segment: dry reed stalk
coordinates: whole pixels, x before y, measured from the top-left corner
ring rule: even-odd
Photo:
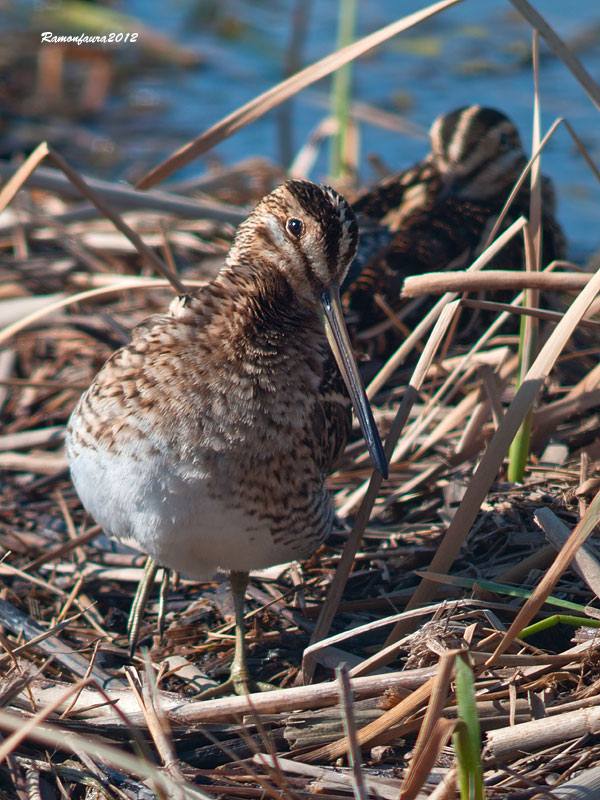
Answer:
[[[424,784],[440,754],[442,749],[447,743],[455,728],[456,722],[442,719],[441,715],[451,692],[450,687],[453,668],[457,653],[455,650],[441,653],[434,685],[424,718],[417,737],[411,760],[405,774],[399,798],[403,800],[413,800]]]
[[[352,776],[348,773],[329,767],[319,766],[279,757],[276,761],[277,765],[285,772],[303,776],[311,779],[311,784],[307,787],[311,794],[321,795],[328,790],[352,790]],[[401,784],[399,780],[391,778],[383,778],[367,775],[364,780],[368,793],[384,800],[397,800]],[[252,759],[259,764],[273,765],[275,761],[272,756],[260,754]]]
[[[49,154],[49,149],[46,142],[41,142],[4,185],[0,192],[0,211],[3,211],[17,193],[23,184],[38,165]]]
[[[451,611],[455,609],[465,608],[471,604],[471,600],[459,600],[452,602],[435,603],[429,606],[376,619],[370,622],[328,637],[310,644],[304,651],[305,656],[311,655],[323,649],[366,633],[370,633],[379,628],[384,627],[402,620],[415,619],[433,614],[443,608]]]
[[[421,322],[419,322],[412,333],[391,357],[367,387],[367,396],[372,399],[402,363],[418,342],[434,324],[447,304],[455,300],[457,292],[448,292],[442,296]],[[526,226],[526,220],[522,217],[517,220],[492,243],[486,249],[468,268],[468,272],[476,272],[482,268],[518,233]]]
[[[487,330],[469,350],[466,354],[458,358],[456,364],[444,382],[435,394],[430,400],[430,405],[433,407],[440,403],[445,392],[449,389],[449,393],[445,401],[447,403],[461,385],[459,377],[463,371],[466,377],[470,365],[476,355],[480,353],[482,347],[508,318],[508,313],[504,312],[497,318]],[[511,308],[515,306],[521,302],[523,298],[522,292],[511,302]],[[549,265],[544,272],[551,272],[554,265]],[[499,366],[500,362],[495,362]],[[502,361],[506,360],[503,356]]]
[[[194,800],[212,800],[212,798],[188,782],[176,784],[148,759],[143,759],[124,752],[122,748],[110,745],[86,735],[81,735],[73,731],[68,731],[61,725],[37,722],[35,726],[27,731],[26,735],[29,740],[40,743],[52,749],[59,746],[61,750],[76,753],[78,750],[127,775],[141,776],[149,780],[155,789],[166,792],[166,796],[176,796],[181,789],[184,793],[184,797]],[[23,733],[24,726],[22,716],[0,710],[0,727],[13,731],[18,735]]]
[[[488,666],[492,665],[497,657],[503,653],[516,638],[520,630],[527,626],[531,620],[539,610],[563,573],[581,546],[593,531],[597,524],[600,517],[600,492],[598,492],[588,507],[584,516],[571,533],[567,541],[558,554],[553,563],[542,578],[519,612],[489,660]]]
[[[593,766],[583,770],[576,775],[554,787],[552,791],[553,796],[559,800],[586,800],[597,797],[600,792],[600,766]]]
[[[361,748],[371,747],[380,744],[384,744],[417,727],[412,721],[407,725],[408,717],[413,717],[430,696],[436,685],[435,675],[388,711],[384,712],[379,718],[361,728],[357,733],[358,742]],[[330,743],[308,753],[297,756],[297,760],[313,763],[323,760],[331,761],[347,755],[347,742],[345,738]],[[404,731],[399,727],[403,724],[408,726]]]
[[[317,160],[322,142],[332,136],[335,132],[337,128],[337,123],[330,115],[321,120],[310,133],[305,142],[290,165],[288,173],[291,178],[305,178],[310,172]]]
[[[600,171],[591,157],[583,142],[567,119],[563,119],[561,120],[569,132],[576,146],[586,162],[587,165],[598,182],[600,182]]]
[[[561,399],[548,403],[534,413],[534,423],[536,427],[534,436],[535,440],[546,441],[553,430],[556,430],[561,423],[570,416],[581,413],[596,406],[598,402],[598,396],[600,381],[600,365],[597,365],[578,382],[575,386],[571,387]]]
[[[64,426],[51,426],[46,428],[29,430],[11,434],[0,435],[0,451],[25,449],[56,445],[57,443],[61,443],[64,438]]]
[[[334,681],[308,686],[303,686],[250,695],[246,697],[230,697],[214,700],[180,703],[178,707],[168,709],[168,716],[172,723],[185,725],[233,721],[250,710],[249,700],[253,710],[259,715],[311,708],[319,708],[337,704],[340,694]],[[356,700],[379,696],[389,689],[398,686],[402,689],[414,689],[423,685],[435,672],[435,668],[424,668],[352,679],[351,686]]]
[[[129,684],[136,697],[147,724],[148,729],[166,771],[175,782],[179,782],[183,780],[182,772],[178,764],[172,741],[169,723],[161,704],[159,693],[155,681],[153,668],[146,650],[144,653],[145,671],[143,684],[132,668],[127,670],[126,675]]]
[[[122,217],[115,211],[98,195],[93,191],[73,168],[55,150],[48,148],[48,155],[81,193],[85,197],[93,203],[103,216],[110,220],[117,229],[126,236],[136,249],[172,286],[178,294],[186,294],[186,289],[179,279],[131,227],[125,223]]]
[[[347,541],[335,574],[310,640],[310,644],[317,642],[327,634],[335,617],[351,568],[383,479],[377,471],[373,470],[370,480],[350,535]],[[405,425],[410,409],[416,398],[435,354],[456,310],[454,304],[449,304],[441,310],[439,318],[418,362],[385,442],[385,455],[389,460]],[[303,656],[301,679],[305,684],[311,681],[316,665],[314,659]]]
[[[585,542],[574,556],[571,564],[572,568],[577,572],[596,596],[600,598],[600,564],[591,548]],[[560,550],[567,542],[570,532],[566,525],[548,508],[539,508],[534,515],[535,522],[540,526],[555,549]]]
[[[26,454],[11,452],[0,453],[0,470],[23,472],[29,472],[39,474],[53,475],[66,469],[67,465],[66,456],[62,454]]]
[[[51,548],[50,547],[48,552],[44,553],[32,561],[27,563],[24,567],[24,572],[34,572],[41,566],[46,563],[63,557],[76,548],[87,544],[102,533],[99,526],[95,525],[88,530],[75,536],[71,540]]]
[[[546,719],[540,719],[490,731],[486,734],[489,756],[496,761],[500,761],[513,757],[517,754],[531,753],[560,743],[590,735],[594,736],[600,734],[600,708],[585,708],[552,717],[552,724]]]
[[[62,704],[71,696],[78,693],[85,685],[89,685],[92,680],[88,677],[65,690],[61,695],[54,703],[49,705],[21,725],[19,729],[14,731],[5,741],[0,744],[0,764],[18,747],[20,743],[27,739],[30,734],[43,722]]]
[[[391,24],[337,51],[297,73],[244,105],[214,125],[201,135],[180,149],[138,181],[137,188],[148,189],[162,181],[167,177],[239,130],[254,121],[304,88],[326,76],[345,64],[357,58],[395,35],[416,25],[463,0],[443,0]]]
[[[352,771],[355,800],[367,800],[367,792],[364,775],[361,767],[362,763],[360,748],[358,743],[353,703],[353,696],[347,669],[344,665],[340,665],[336,670],[340,695],[340,707],[347,746],[349,763]]]
[[[530,196],[529,227],[533,254],[528,258],[527,246],[525,251],[526,261],[526,271],[539,273],[541,266],[542,234],[542,221],[541,150],[540,155],[532,164],[530,178]],[[540,118],[539,63],[539,36],[538,31],[534,29],[532,39],[532,67],[534,87],[532,139],[531,152],[537,152],[540,148],[541,123]],[[525,297],[526,303],[535,307],[539,304],[537,295],[533,294]]]
[[[426,439],[411,456],[413,460],[419,459],[438,442],[442,439],[462,421],[473,409],[478,399],[476,391],[470,392],[455,407],[449,406],[449,401],[461,388],[461,381],[457,380],[459,367],[468,367],[468,363],[465,359],[460,361],[457,367],[443,383],[428,404],[429,412],[423,415],[421,419],[417,419],[397,446],[392,457],[392,464],[407,456],[410,451],[417,441],[424,433],[437,416],[440,407],[447,406],[448,410],[440,422],[428,435]],[[500,363],[498,378],[502,385],[506,382],[516,369],[516,357],[511,357],[504,364]],[[444,391],[448,391],[448,395],[443,399]],[[476,351],[471,350],[471,355]]]
[[[535,317],[541,320],[546,320],[558,323],[564,314],[540,308],[533,308],[529,306],[515,306],[503,303],[465,298],[462,298],[460,302],[463,307],[479,310],[507,312],[513,315],[527,315]],[[599,330],[600,326],[600,322],[589,319],[582,319],[579,327]]]
[[[449,769],[443,779],[433,790],[430,794],[428,800],[453,800],[457,794],[457,789],[456,785],[457,781],[457,768],[454,766]]]
[[[42,628],[29,617],[5,600],[0,599],[0,620],[4,626],[14,633],[28,637],[28,645],[53,658],[76,676],[81,677],[87,674],[89,662],[66,643],[58,638],[53,631],[47,631]],[[101,685],[119,684],[120,680],[101,668],[95,666],[92,677]],[[21,572],[13,569],[14,574]],[[32,578],[22,573],[26,577]]]
[[[560,38],[554,30],[534,8],[525,0],[510,0],[517,9],[541,35],[553,51],[563,62],[572,73],[578,82],[586,92],[596,107],[600,110],[600,88],[570,49]]]
[[[586,273],[526,272],[515,270],[490,270],[480,273],[472,273],[464,271],[432,272],[425,275],[414,275],[406,278],[403,287],[402,296],[411,298],[427,294],[442,294],[449,290],[455,292],[502,291],[524,289],[538,289],[556,291],[579,291],[587,285],[592,276]]]
[[[502,420],[474,474],[472,479],[440,546],[430,565],[431,571],[442,572],[448,569],[454,560],[470,528],[507,452],[509,445],[535,399],[545,377],[549,372],[576,326],[600,289],[600,269],[577,297],[548,339],[531,367]],[[421,603],[429,601],[435,593],[435,586],[423,581],[413,595],[408,607],[412,608]],[[389,637],[388,643],[401,637],[406,630],[400,622]]]
[[[132,243],[137,250],[141,254],[168,280],[178,293],[185,294],[185,288],[178,279],[143,241],[104,200],[93,191],[79,175],[60,155],[46,144],[42,142],[7,183],[0,193],[0,211],[10,201],[21,187],[33,169],[47,156],[51,158],[83,196],[90,200],[106,218],[110,220],[120,232],[124,234]]]
[[[184,219],[204,219],[236,224],[244,220],[248,212],[245,208],[228,205],[206,197],[192,199],[170,192],[157,190],[142,192],[121,183],[117,183],[86,176],[84,181],[101,199],[123,212],[131,210],[144,210],[176,215]],[[19,180],[19,188],[24,185],[78,200],[80,196],[79,190],[58,169],[43,167],[36,167],[35,171],[29,170],[25,180]],[[55,215],[51,221],[55,223],[74,221],[74,212],[66,212],[66,215]],[[0,177],[11,176],[13,172],[9,164],[0,162]],[[200,188],[207,190],[216,188],[214,178],[207,187],[200,181]],[[33,226],[33,222],[24,224],[26,229]]]

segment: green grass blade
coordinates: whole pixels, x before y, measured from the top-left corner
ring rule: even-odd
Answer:
[[[535,623],[524,628],[519,632],[518,637],[521,639],[534,634],[551,628],[559,624],[572,625],[570,626],[577,627],[600,628],[600,620],[592,620],[588,618],[577,617],[570,615],[557,614]]]
[[[532,595],[532,591],[491,581],[478,578],[476,579],[452,575],[445,575],[432,572],[423,572],[415,570],[417,576],[441,583],[472,589],[479,587],[484,590],[515,597],[528,598]],[[544,602],[550,605],[553,605],[583,614],[589,613],[587,607],[570,601],[565,600],[549,595]],[[591,613],[598,612],[595,609]]]
[[[530,440],[532,409],[530,409],[518,430],[510,446],[508,456],[508,467],[507,476],[509,481],[513,483],[522,483],[530,448]],[[521,317],[520,324],[519,347],[519,376],[515,385],[515,392],[518,391],[522,378],[530,366],[530,354],[524,359],[526,336],[526,328],[528,321],[525,317]],[[523,305],[526,305],[527,293],[524,292]]]
[[[332,137],[331,141],[329,174],[332,178],[337,179],[343,176],[346,170],[346,147],[351,89],[352,63],[349,62],[338,69],[334,75],[332,85],[332,105],[333,115],[337,122],[337,131]],[[355,31],[357,4],[356,0],[339,0],[338,21],[338,37],[337,48],[340,49],[352,43],[354,39]]]
[[[484,792],[480,754],[481,750],[481,734],[476,705],[474,679],[466,654],[460,654],[457,658],[455,664],[455,672],[456,694],[459,722],[453,737],[453,744],[455,749],[457,765],[458,782],[461,796],[461,800],[484,800]]]

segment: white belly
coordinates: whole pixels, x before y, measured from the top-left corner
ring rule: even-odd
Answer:
[[[249,571],[288,561],[304,555],[295,548],[274,542],[268,521],[249,514],[227,502],[210,496],[206,477],[200,464],[167,464],[163,456],[129,458],[122,453],[116,456],[104,451],[84,449],[76,453],[70,451],[70,463],[73,482],[85,508],[106,532],[135,545],[148,554],[160,565],[174,569],[191,578],[203,579],[211,576],[217,568],[241,571]]]

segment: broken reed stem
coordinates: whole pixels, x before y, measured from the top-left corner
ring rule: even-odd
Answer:
[[[442,294],[449,291],[454,292],[504,291],[509,290],[536,289],[555,291],[579,291],[588,284],[593,275],[589,273],[543,272],[529,272],[513,270],[490,270],[474,273],[465,271],[433,272],[422,275],[414,275],[406,278],[403,285],[402,298],[413,298],[428,294]]]
[[[600,291],[600,270],[598,270],[574,301],[549,337],[530,369],[499,425],[474,473],[460,504],[428,569],[437,572],[446,572],[456,557],[502,464],[510,443],[537,395],[542,384],[580,320]],[[410,609],[422,603],[428,603],[435,595],[436,585],[423,578],[406,607]],[[408,632],[404,623],[398,623],[386,641],[387,646]],[[523,625],[516,630],[516,635]]]

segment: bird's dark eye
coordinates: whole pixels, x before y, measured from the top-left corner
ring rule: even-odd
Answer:
[[[304,229],[304,225],[301,219],[295,218],[289,218],[286,223],[286,227],[289,233],[292,234],[295,238],[299,238],[302,234]]]
[[[505,150],[509,149],[509,140],[508,136],[505,132],[501,132],[499,140],[499,145],[501,150]]]

